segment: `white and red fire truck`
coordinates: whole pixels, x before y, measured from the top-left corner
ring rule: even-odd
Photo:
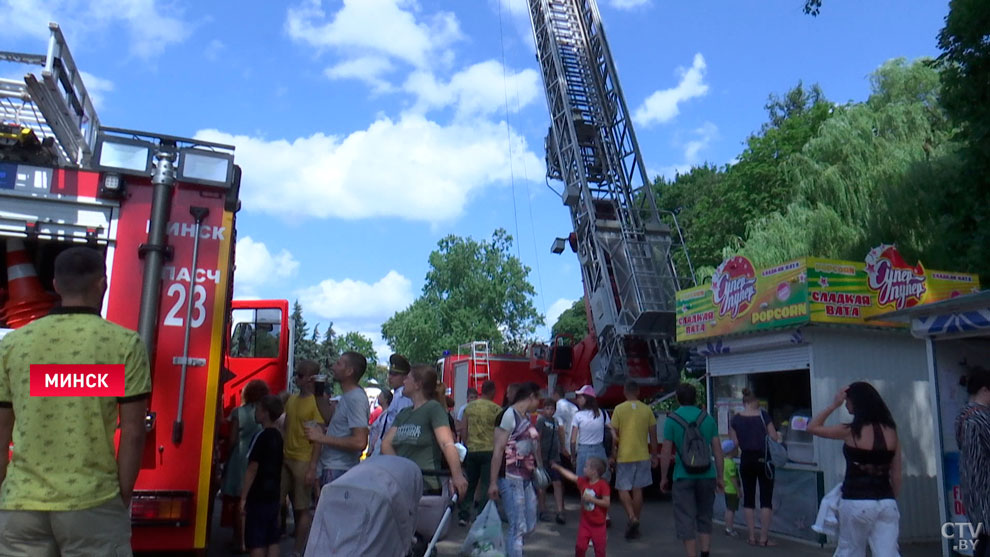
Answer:
[[[105,253],[110,283],[102,313],[107,319],[139,332],[150,353],[153,385],[146,422],[147,440],[135,491],[132,514],[134,550],[167,552],[194,551],[205,554],[217,483],[221,418],[239,403],[240,391],[248,380],[262,377],[276,393],[286,387],[292,343],[287,301],[232,302],[236,213],[239,208],[240,169],[234,165],[233,147],[179,137],[102,126],[58,25],[52,24],[47,54],[0,53],[0,61],[34,67],[22,80],[0,79],[0,242],[3,265],[0,275],[0,327],[15,328],[46,314],[56,301],[52,289],[53,261],[59,252],[73,245],[87,244]]]

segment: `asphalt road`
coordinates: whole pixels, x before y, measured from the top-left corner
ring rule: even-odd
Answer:
[[[621,506],[615,498],[610,514],[614,523],[609,532],[607,552],[610,557],[629,557],[645,555],[667,555],[675,557],[684,555],[683,545],[675,538],[672,509],[669,500],[648,499],[643,513],[641,538],[630,542],[623,539],[625,519]],[[578,523],[578,498],[570,495],[565,501],[568,523],[562,526],[552,523],[539,523],[535,532],[527,538],[525,548],[526,557],[573,555]],[[803,556],[826,557],[832,555],[834,548],[822,548],[788,540],[776,539],[778,546],[765,548],[748,546],[744,532],[737,538],[731,538],[723,534],[720,525],[716,523],[711,556],[740,557]],[[231,537],[231,530],[219,527],[219,504],[217,507],[208,555],[212,557],[225,557],[231,554],[227,549]],[[457,526],[455,521],[446,539],[439,544],[438,551],[440,556],[455,557],[469,528]],[[901,546],[901,557],[929,557],[940,554],[938,544]],[[282,556],[292,556],[294,539],[286,536],[281,543]],[[590,548],[587,555],[594,555]]]

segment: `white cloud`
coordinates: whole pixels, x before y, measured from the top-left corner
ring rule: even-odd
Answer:
[[[561,298],[556,301],[547,309],[546,322],[547,327],[551,329],[557,321],[562,313],[568,309],[574,304],[575,300],[572,300]]]
[[[440,12],[434,15],[426,23],[418,21],[414,12],[418,10],[418,4],[413,0],[344,0],[342,8],[328,20],[326,12],[321,8],[321,0],[304,0],[300,5],[289,9],[286,24],[287,32],[292,39],[320,48],[339,48],[365,55],[372,53],[398,59],[420,68],[428,67],[437,57],[444,58],[447,54],[443,49],[461,38],[458,20],[451,12]]]
[[[49,36],[48,23],[55,20],[50,5],[36,0],[0,0],[0,29],[4,30],[5,34],[10,37],[32,37],[40,39],[44,39]]]
[[[650,0],[610,0],[610,5],[617,9],[631,9],[650,4]]]
[[[338,326],[338,322],[342,324],[378,320],[382,321],[411,304],[414,298],[411,281],[394,270],[390,270],[386,275],[373,284],[351,279],[336,280],[328,278],[317,285],[305,288],[297,292],[298,299],[306,311],[334,321],[337,331],[351,330]]]
[[[708,91],[708,85],[703,82],[706,69],[706,64],[702,55],[698,52],[694,57],[692,67],[688,69],[681,68],[677,70],[680,75],[680,82],[673,88],[657,91],[650,95],[634,113],[634,120],[637,125],[647,126],[657,123],[665,123],[676,117],[679,113],[679,104],[693,98],[704,96]]]
[[[240,297],[253,298],[256,294],[258,287],[295,276],[299,267],[299,263],[288,250],[283,249],[278,254],[272,254],[264,243],[255,241],[249,235],[237,240],[236,251],[236,268],[234,276],[235,289]]]
[[[718,129],[716,125],[710,122],[705,122],[702,126],[694,131],[695,139],[688,141],[685,145],[684,155],[686,160],[693,164],[698,162],[698,154],[709,146],[712,140],[717,139],[718,135]]]
[[[369,84],[376,93],[389,92],[393,87],[381,76],[393,70],[394,66],[385,56],[362,56],[341,63],[326,69],[324,74],[331,79],[355,79]]]
[[[446,222],[460,216],[469,198],[488,185],[509,180],[509,158],[505,124],[480,120],[459,122],[443,126],[417,115],[408,114],[396,121],[383,116],[367,128],[344,137],[317,134],[288,141],[233,135],[215,130],[204,130],[197,133],[195,138],[236,145],[236,159],[244,170],[241,194],[246,209],[292,218],[302,216],[356,219],[387,216],[436,223]],[[524,138],[513,131],[510,135],[515,166],[540,170],[543,161],[530,151]]]
[[[692,166],[696,165],[702,161],[699,155],[709,147],[712,141],[716,140],[719,136],[717,126],[710,122],[705,122],[702,126],[692,131],[692,139],[679,145],[683,150],[683,162],[662,168],[660,173],[669,178],[673,178],[678,174],[683,174],[688,172]]]
[[[204,50],[204,56],[207,60],[216,61],[219,59],[220,54],[226,47],[225,43],[218,39],[213,39],[208,44]]]
[[[493,60],[475,64],[457,73],[446,83],[440,83],[432,73],[424,71],[418,71],[411,74],[403,86],[404,90],[415,95],[418,99],[412,111],[419,112],[455,105],[458,117],[477,115],[490,115],[504,110],[506,98],[509,98],[509,111],[516,112],[536,99],[541,92],[539,75],[534,69],[525,69],[519,72],[505,71],[501,63]]]
[[[0,29],[15,36],[47,38],[49,34],[48,25],[49,21],[59,21],[65,34],[89,35],[106,31],[112,26],[122,24],[128,32],[132,53],[141,58],[152,58],[162,53],[168,45],[181,42],[190,35],[191,24],[182,20],[176,13],[182,13],[173,6],[163,6],[155,0],[94,0],[87,2],[75,0],[0,0]]]
[[[106,98],[106,94],[114,91],[114,85],[112,81],[92,75],[87,72],[80,70],[80,75],[87,91],[93,103],[94,107],[98,110],[103,106]]]

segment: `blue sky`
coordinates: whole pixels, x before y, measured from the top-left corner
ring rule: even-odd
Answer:
[[[356,330],[372,338],[381,354],[389,352],[379,335],[381,323],[418,296],[435,243],[448,233],[485,239],[499,226],[513,234],[537,292],[536,306],[549,323],[583,293],[575,256],[569,252],[557,257],[548,251],[553,238],[570,232],[568,211],[545,185],[542,144],[549,123],[524,0],[246,0],[235,2],[176,0],[0,0],[0,50],[43,53],[49,20],[60,23],[105,125],[214,140],[237,145],[236,160],[244,169],[235,286],[237,296],[300,299],[310,323],[333,321],[337,332]],[[868,75],[887,59],[938,55],[935,38],[948,9],[945,0],[826,0],[819,18],[803,15],[801,0],[690,2],[667,0],[599,0],[607,34],[649,173],[669,175],[705,161],[723,165],[740,154],[746,137],[767,121],[764,106],[770,93],[784,93],[799,81],[820,83],[828,99],[839,102],[864,100],[869,90]],[[19,68],[0,66],[0,77],[17,77]]]

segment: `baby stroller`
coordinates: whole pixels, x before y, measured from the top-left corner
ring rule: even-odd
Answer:
[[[417,465],[409,459],[387,455],[377,455],[366,460],[323,488],[310,532],[305,557],[350,557],[360,555],[387,557],[422,557],[434,554],[436,544],[446,533],[456,496],[448,497],[446,485],[442,494],[423,496],[423,475],[449,476],[449,472],[421,472]]]
[[[422,476],[440,477],[442,486],[440,493],[423,495],[419,502],[416,519],[416,524],[412,548],[409,557],[431,557],[436,554],[436,544],[447,535],[453,510],[458,498],[456,493],[451,494],[450,484],[447,480],[450,476],[450,471],[445,469],[440,471],[422,471]]]
[[[350,557],[361,555],[388,557],[407,557],[412,545],[416,528],[418,508],[422,492],[422,475],[417,465],[410,460],[396,456],[378,455],[366,460],[323,488],[315,514],[308,541],[305,557],[329,556]]]

